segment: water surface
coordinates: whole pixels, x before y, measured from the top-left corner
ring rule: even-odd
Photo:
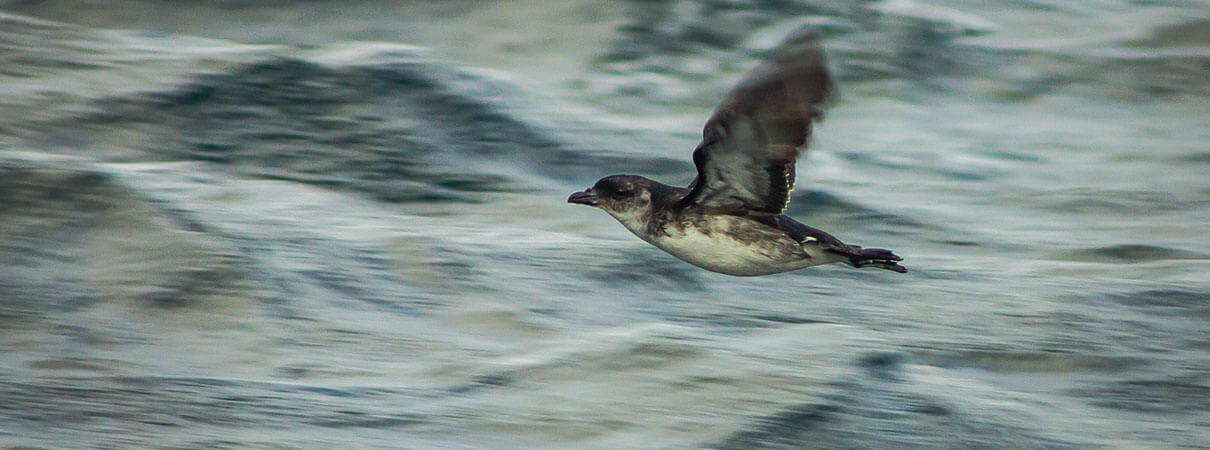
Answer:
[[[1186,1],[771,2],[732,7],[712,2],[582,2],[554,6],[538,1],[444,1],[413,5],[126,2],[119,6],[56,1],[0,3],[0,318],[0,443],[37,447],[597,447],[1043,448],[1204,446],[1210,439],[1210,333],[1210,177],[1210,43],[1210,3]],[[691,150],[715,101],[783,35],[805,24],[821,29],[843,93],[800,167],[791,215],[850,242],[893,249],[906,258],[907,275],[829,266],[762,278],[736,278],[701,271],[648,246],[599,211],[565,204],[567,194],[611,173],[638,173],[675,185],[692,180]]]

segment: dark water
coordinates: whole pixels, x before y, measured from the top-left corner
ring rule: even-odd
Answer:
[[[752,2],[582,2],[446,1],[407,5],[361,3],[0,2],[0,301],[0,445],[39,447],[473,447],[960,448],[1205,447],[1210,440],[1210,110],[1210,3],[1202,1]],[[689,152],[714,101],[775,42],[804,23],[822,30],[843,92],[804,162],[790,213],[849,242],[892,248],[907,259],[908,275],[827,266],[759,279],[731,278],[690,267],[636,239],[599,211],[565,204],[566,195],[608,173],[639,173],[677,185],[693,178]]]

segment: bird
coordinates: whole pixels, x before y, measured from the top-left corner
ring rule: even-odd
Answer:
[[[571,193],[567,202],[602,209],[639,238],[685,262],[713,272],[736,276],[763,276],[824,264],[843,263],[856,268],[874,267],[905,274],[907,270],[891,250],[848,245],[832,235],[799,222],[785,215],[796,179],[795,162],[811,136],[813,127],[836,97],[836,83],[827,66],[819,34],[808,28],[792,33],[773,49],[769,58],[743,77],[724,99],[704,125],[701,140],[691,155],[698,174],[688,188],[672,187],[638,175],[613,175],[602,178],[587,190]]]

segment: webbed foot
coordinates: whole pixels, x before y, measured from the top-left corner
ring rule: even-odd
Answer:
[[[907,273],[907,269],[896,262],[904,260],[895,254],[890,250],[884,249],[872,248],[870,249],[861,249],[849,255],[851,265],[856,268],[871,267],[875,267],[900,273]]]

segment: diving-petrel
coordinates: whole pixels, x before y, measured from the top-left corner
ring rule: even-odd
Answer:
[[[600,179],[588,190],[571,194],[567,202],[602,208],[638,237],[684,261],[710,271],[737,276],[767,275],[841,261],[856,268],[875,267],[906,274],[901,258],[889,250],[848,245],[829,234],[796,221],[784,215],[795,180],[795,165],[800,147],[805,147],[812,131],[812,122],[822,118],[824,108],[835,95],[835,86],[817,36],[809,30],[793,34],[778,46],[772,57],[740,81],[705,124],[702,141],[692,153],[698,176],[687,188],[673,187],[636,175],[613,175]]]

